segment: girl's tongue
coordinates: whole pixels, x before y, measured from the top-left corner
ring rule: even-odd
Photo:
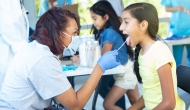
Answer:
[[[126,43],[127,45],[131,45],[131,39],[129,35],[127,38],[127,42]]]

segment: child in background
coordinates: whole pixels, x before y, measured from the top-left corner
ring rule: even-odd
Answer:
[[[135,72],[139,81],[143,83],[143,90],[142,94],[143,94],[137,102],[131,106],[128,110],[139,110],[144,108],[144,107],[148,110],[185,110],[185,104],[182,99],[178,95],[177,89],[176,70],[176,65],[172,54],[167,45],[160,41],[156,41],[156,34],[157,36],[159,22],[156,8],[152,5],[148,3],[136,3],[130,5],[124,9],[122,16],[123,21],[120,27],[124,34],[129,35],[128,40],[128,45],[132,46],[136,46],[135,53]]]
[[[126,109],[125,106],[125,102],[118,101],[126,92],[131,103],[132,104],[136,102],[138,100],[139,96],[137,84],[137,79],[134,73],[133,72],[133,62],[129,60],[128,55],[128,54],[132,57],[132,53],[133,53],[131,48],[125,45],[121,47],[121,48],[118,52],[119,54],[117,58],[121,63],[122,65],[126,65],[126,69],[129,70],[125,74],[121,74],[115,75],[113,79],[113,75],[107,75],[102,77],[102,82],[99,93],[105,100],[103,105],[105,109],[109,109],[120,110]],[[90,8],[90,13],[93,20],[93,25],[92,30],[95,35],[95,39],[99,41],[102,52],[101,51],[102,56],[105,52],[113,50],[117,50],[124,42],[126,38],[119,30],[120,23],[119,19],[116,14],[110,3],[107,1],[100,1],[96,3]],[[114,81],[114,78],[115,78],[116,81]]]

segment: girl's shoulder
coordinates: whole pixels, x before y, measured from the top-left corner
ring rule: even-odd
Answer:
[[[155,57],[162,55],[168,54],[171,53],[171,52],[168,46],[166,46],[168,45],[161,41],[156,41],[155,43],[151,45],[151,46],[145,54],[147,54],[144,56],[148,56],[146,55],[151,56],[154,54]]]
[[[111,26],[107,28],[106,27],[105,31],[108,31],[113,32],[111,31],[116,32],[118,32],[114,29],[115,28]]]
[[[171,54],[171,51],[168,45],[166,45],[168,44],[162,41],[156,41],[155,45],[154,46],[154,50],[156,54],[157,52],[157,55],[164,54]]]
[[[155,46],[160,49],[169,48],[167,44],[168,43],[166,43],[162,41],[156,41]]]
[[[121,35],[112,27],[108,27],[110,28],[106,28],[102,33],[102,35]]]

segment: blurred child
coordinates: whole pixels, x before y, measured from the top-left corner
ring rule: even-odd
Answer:
[[[114,75],[114,79],[112,75],[107,75],[102,77],[102,82],[99,93],[105,100],[104,103],[104,108],[107,109],[121,110],[126,109],[125,106],[125,102],[119,101],[118,101],[126,92],[131,103],[132,104],[136,102],[138,100],[139,96],[137,84],[137,79],[134,73],[133,72],[133,62],[129,60],[128,55],[130,55],[132,60],[133,53],[131,48],[125,45],[121,47],[121,48],[118,52],[119,54],[117,58],[121,63],[122,65],[126,65],[127,72],[124,74],[120,74]],[[126,38],[119,30],[120,23],[119,19],[116,14],[116,13],[109,2],[107,1],[100,1],[96,3],[90,8],[90,13],[93,20],[93,25],[92,30],[95,35],[95,39],[99,41],[102,52],[101,51],[102,55],[107,51],[116,50],[123,44]],[[114,80],[115,77],[115,82]]]

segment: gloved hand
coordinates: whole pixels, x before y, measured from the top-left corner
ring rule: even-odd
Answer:
[[[116,60],[116,56],[118,55],[118,51],[116,50],[112,51],[111,51],[104,53],[104,54],[98,61],[98,63],[100,66],[103,72],[104,72],[108,69],[110,69],[114,68],[122,63],[120,63],[120,62]]]

